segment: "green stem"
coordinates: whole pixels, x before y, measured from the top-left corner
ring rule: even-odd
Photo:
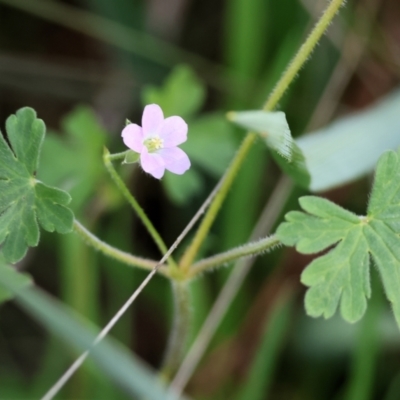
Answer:
[[[112,163],[109,151],[105,148],[104,150],[103,159],[105,165],[112,178],[116,184],[118,188],[125,198],[136,212],[137,214],[157,245],[162,255],[164,255],[168,250],[164,242],[152,223],[136,200],[131,194],[120,177],[117,173]],[[172,257],[169,257],[167,261],[169,265],[171,270],[178,270],[177,266]]]
[[[231,163],[223,178],[223,181],[219,191],[212,202],[207,212],[198,229],[192,242],[185,252],[180,262],[181,267],[185,270],[188,271],[198,251],[214,221],[236,175],[243,161],[257,136],[253,133],[249,133],[244,140],[235,157]]]
[[[194,277],[201,273],[205,272],[211,269],[231,262],[247,256],[254,256],[267,251],[280,244],[280,240],[274,235],[244,245],[202,260],[194,264],[193,265],[189,272],[189,277]]]
[[[118,153],[110,154],[109,153],[108,157],[111,162],[113,161],[124,160],[126,155],[130,150],[126,150],[126,151]]]
[[[79,221],[75,220],[73,226],[76,233],[89,245],[102,253],[107,256],[130,266],[142,268],[148,270],[152,270],[157,264],[157,262],[152,260],[141,258],[115,248],[106,243],[102,241],[85,228]],[[160,268],[159,271],[163,275],[168,277],[169,275],[165,268]]]
[[[206,237],[235,178],[239,169],[256,138],[256,134],[249,132],[235,156],[224,176],[220,191],[216,196],[198,229],[192,242],[187,249],[182,258],[180,264],[183,269],[188,271],[196,256],[201,245]],[[263,108],[267,111],[272,111],[291,83],[300,69],[306,62],[322,35],[328,27],[336,13],[346,0],[332,0],[313,30],[292,61],[289,66],[280,79],[269,97]]]
[[[190,299],[189,285],[188,281],[172,281],[172,286],[174,298],[174,315],[165,357],[161,371],[161,378],[166,381],[169,381],[178,368],[182,360],[186,346],[190,330],[192,309]]]
[[[300,48],[268,98],[263,108],[264,110],[269,111],[273,110],[300,70],[307,61],[320,39],[327,29],[340,7],[345,4],[346,0],[332,0],[306,40]]]

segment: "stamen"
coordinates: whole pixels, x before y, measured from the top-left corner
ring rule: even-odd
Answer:
[[[163,139],[162,139],[157,136],[146,139],[143,143],[147,148],[149,152],[149,153],[154,152],[158,150],[163,148]]]

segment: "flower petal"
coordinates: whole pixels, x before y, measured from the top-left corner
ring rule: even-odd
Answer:
[[[142,127],[145,138],[152,135],[157,133],[161,124],[164,120],[162,109],[156,104],[150,104],[145,107],[143,112],[142,119]]]
[[[136,152],[141,153],[143,146],[143,133],[142,129],[139,125],[135,124],[129,124],[123,129],[122,133],[122,137],[125,144],[128,147],[132,150]]]
[[[164,175],[165,169],[165,162],[163,158],[160,154],[154,153],[149,153],[144,146],[141,156],[141,165],[144,171],[150,174],[155,178],[160,179]]]
[[[158,132],[159,136],[163,139],[163,144],[165,148],[174,147],[186,141],[187,139],[187,135],[188,127],[185,121],[181,117],[177,116],[172,116],[164,120],[161,125]]]
[[[191,164],[189,159],[187,155],[184,151],[177,147],[171,148],[165,148],[159,151],[159,155],[163,158],[165,164],[165,168],[170,171],[176,174],[181,175],[190,168]]]

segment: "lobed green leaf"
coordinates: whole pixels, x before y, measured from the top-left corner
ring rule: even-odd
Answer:
[[[306,305],[306,309],[311,316],[317,317],[322,315],[326,318],[330,318],[335,313],[338,303],[341,297],[341,311],[343,318],[350,322],[354,322],[360,319],[366,310],[366,298],[370,297],[369,273],[368,268],[368,250],[366,241],[359,229],[356,228],[349,231],[345,238],[331,251],[327,254],[316,259],[306,268],[301,277],[301,282],[310,287],[307,292],[305,300]]]
[[[359,217],[327,200],[311,196],[301,198],[299,202],[305,212],[295,211],[288,213],[285,221],[280,225],[277,231],[278,238],[285,244],[291,246],[295,245],[298,251],[306,254],[317,253],[333,245],[337,245],[325,254],[313,260],[302,273],[301,281],[309,287],[305,300],[306,312],[313,317],[322,316],[328,318],[334,314],[339,304],[342,316],[349,322],[355,322],[363,316],[371,293],[369,273],[371,259],[379,270],[387,297],[392,304],[396,320],[400,327],[400,229],[400,152],[389,151],[380,157],[366,217]]]
[[[319,252],[343,239],[349,230],[359,223],[358,217],[329,201],[325,199],[312,196],[308,196],[298,199],[303,208],[308,214],[296,211],[289,212],[286,216],[287,222],[282,223],[278,229],[278,233],[282,242],[286,245],[291,246],[295,245],[298,251],[305,254],[310,254]]]
[[[0,134],[0,243],[4,257],[9,262],[15,262],[23,258],[29,246],[36,246],[40,238],[39,224],[46,230],[53,232],[66,233],[72,230],[73,214],[66,206],[71,200],[69,194],[58,189],[45,185],[36,179],[40,153],[45,134],[45,126],[42,120],[36,118],[36,112],[30,108],[21,108],[16,114],[9,117],[6,122],[6,129],[11,147],[9,147],[4,137]]]

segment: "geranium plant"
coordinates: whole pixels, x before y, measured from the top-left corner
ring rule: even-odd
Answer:
[[[207,258],[199,259],[199,253],[243,163],[252,146],[266,146],[285,174],[301,187],[315,191],[324,190],[320,175],[325,163],[336,163],[334,156],[316,162],[317,157],[307,139],[293,139],[284,111],[274,111],[285,92],[307,60],[345,0],[332,0],[319,21],[269,96],[262,110],[230,113],[226,116],[230,121],[249,130],[242,143],[216,187],[172,246],[168,247],[152,222],[126,185],[115,167],[115,163],[140,165],[141,169],[158,180],[164,179],[166,170],[183,177],[191,175],[191,159],[179,146],[191,141],[191,124],[175,114],[166,118],[159,104],[147,104],[144,109],[141,124],[129,122],[121,130],[122,141],[129,150],[113,154],[104,148],[103,162],[121,196],[131,205],[154,240],[160,252],[160,260],[151,260],[125,252],[99,239],[74,215],[70,206],[71,196],[65,191],[40,181],[37,176],[46,126],[31,107],[20,109],[6,121],[6,135],[0,137],[0,241],[2,257],[0,261],[0,301],[15,297],[20,303],[47,326],[86,351],[42,398],[52,399],[91,353],[110,376],[129,392],[150,399],[170,399],[179,397],[199,357],[198,347],[191,351],[183,363],[190,331],[192,308],[188,285],[204,273],[250,256],[257,256],[283,245],[296,247],[298,252],[306,254],[325,253],[315,258],[302,273],[301,281],[308,288],[305,298],[305,309],[309,316],[331,318],[339,308],[344,319],[349,322],[358,321],[365,314],[371,294],[370,269],[372,264],[378,268],[386,295],[392,306],[396,321],[400,326],[400,152],[393,146],[383,153],[378,146],[374,146],[376,159],[380,156],[366,213],[360,216],[321,197],[305,196],[298,200],[303,211],[290,211],[273,235],[258,235],[242,245]],[[131,266],[149,270],[148,276],[100,333],[91,332],[60,307],[48,301],[48,297],[34,287],[29,277],[19,273],[11,266],[25,256],[29,247],[38,246],[41,228],[66,234],[73,231],[87,244],[107,256]],[[160,374],[170,389],[154,378],[152,373],[137,360],[124,354],[111,342],[100,343],[157,272],[170,281],[174,297],[174,316],[170,336]],[[173,253],[199,219],[200,224],[178,260]],[[107,360],[114,357],[120,366],[116,370]],[[365,164],[356,174],[367,173],[370,165]],[[355,177],[345,177],[343,182]],[[392,102],[398,104],[397,96]]]

